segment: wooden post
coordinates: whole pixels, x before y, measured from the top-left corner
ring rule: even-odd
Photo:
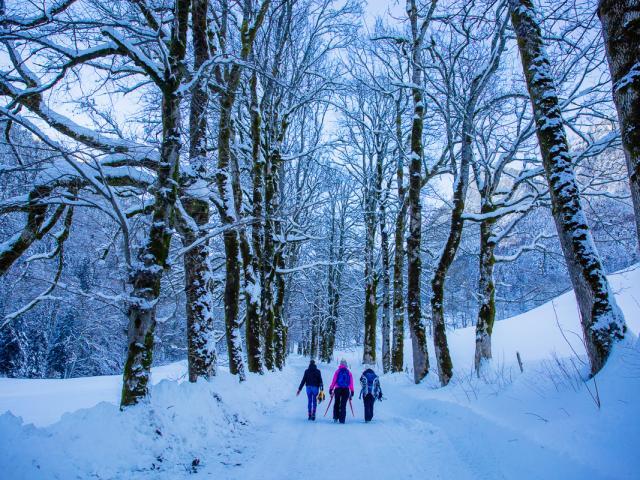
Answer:
[[[516,354],[519,366],[521,373],[523,373],[523,365],[520,354],[519,352],[516,352]]]

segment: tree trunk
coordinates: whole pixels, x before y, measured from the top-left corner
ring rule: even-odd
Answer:
[[[245,300],[246,304],[245,317],[246,334],[247,356],[247,367],[250,372],[257,373],[263,373],[262,368],[262,355],[260,345],[261,300],[261,284],[258,277],[259,273],[254,270],[255,262],[255,255],[252,251],[244,229],[241,229],[239,234],[241,253],[243,261],[244,287]]]
[[[640,41],[640,0],[599,0],[598,13],[602,26],[602,30],[613,86],[613,97],[618,113],[629,177],[630,188],[635,214],[637,238],[640,247]]]
[[[478,288],[480,296],[480,305],[476,327],[475,369],[478,376],[483,363],[492,358],[491,343],[492,330],[495,319],[495,287],[493,274],[495,261],[494,251],[496,246],[492,238],[493,233],[492,229],[495,219],[487,219],[480,222],[480,245],[479,268],[479,283]],[[483,214],[489,213],[494,209],[484,201],[480,212]]]
[[[378,278],[375,272],[374,259],[374,248],[376,225],[375,213],[370,211],[373,207],[370,202],[366,202],[369,204],[368,212],[364,215],[368,218],[366,224],[365,264],[365,269],[364,273],[365,281],[364,322],[363,364],[368,365],[374,365],[376,361],[376,338],[377,316],[377,303],[376,294]]]
[[[217,353],[214,337],[213,301],[212,296],[212,274],[209,256],[208,242],[197,246],[185,253],[183,260],[185,275],[185,281],[188,357],[188,376],[190,382],[196,382],[199,377],[208,379],[216,374]],[[208,200],[202,198],[197,191],[195,195],[190,195],[189,187],[194,183],[198,188],[198,173],[206,173],[207,155],[207,109],[209,98],[209,89],[203,80],[193,85],[190,107],[190,142],[189,153],[192,177],[185,177],[182,183],[188,183],[181,193],[181,201],[188,219],[176,223],[183,237],[185,245],[190,245],[205,234],[199,229],[208,223],[210,213]],[[197,71],[209,58],[207,31],[207,18],[208,0],[192,0],[192,39],[194,51],[194,70]]]
[[[625,321],[612,293],[583,211],[564,128],[556,90],[544,48],[540,26],[538,25],[531,0],[510,0],[511,19],[516,33],[523,66],[535,118],[537,134],[547,181],[550,191],[553,215],[579,308],[586,349],[590,360],[592,375],[601,369],[611,352],[616,341],[623,338],[626,330]]]
[[[240,285],[240,244],[238,232],[233,229],[225,230],[223,235],[225,251],[225,289],[224,296],[225,318],[225,328],[229,361],[229,373],[239,376],[240,382],[246,379],[242,354],[242,342],[238,318]],[[231,110],[234,99],[233,95],[228,94],[220,96],[220,104],[218,142],[218,168],[216,179],[220,200],[219,211],[222,225],[233,225],[238,220],[231,167],[231,151],[230,146],[233,129],[231,115]]]
[[[246,317],[245,321],[246,329],[247,361],[248,371],[256,373],[262,373],[262,352],[260,347],[262,294],[262,233],[262,195],[264,164],[260,150],[261,134],[261,118],[258,105],[257,92],[257,76],[254,71],[250,80],[251,99],[250,104],[252,155],[252,171],[253,193],[252,197],[253,221],[251,229],[251,245],[249,242],[243,229],[240,233],[244,276],[245,281],[244,288],[246,303]],[[235,188],[237,207],[241,209],[242,197],[239,181],[239,171],[238,173],[238,182]]]
[[[264,280],[262,288],[263,306],[263,317],[262,321],[264,334],[264,357],[265,365],[268,370],[273,370],[275,365],[274,339],[275,331],[275,311],[273,285],[275,274],[275,244],[274,240],[275,230],[274,220],[275,208],[274,204],[277,193],[277,181],[276,177],[277,163],[277,155],[273,152],[265,161],[265,220],[263,258]]]
[[[275,259],[276,272],[275,273],[275,285],[276,295],[274,305],[274,367],[280,370],[284,367],[286,355],[286,330],[285,320],[283,316],[283,310],[285,290],[285,279],[283,274],[278,272],[277,269],[285,268],[284,256],[281,250],[285,245],[281,245]]]
[[[409,190],[408,194],[409,234],[407,241],[407,310],[413,348],[413,357],[414,379],[417,384],[429,373],[429,362],[427,344],[425,331],[421,316],[420,282],[421,278],[421,233],[422,209],[420,196],[422,184],[422,170],[423,148],[422,141],[424,109],[422,92],[420,88],[412,89],[413,96],[414,114],[412,123],[411,140],[411,158],[409,168]],[[413,83],[420,86],[422,80],[422,71],[418,65],[421,60],[415,54]]]
[[[440,382],[442,386],[448,385],[453,372],[453,368],[448,346],[444,313],[444,292],[446,276],[450,267],[454,260],[461,240],[464,223],[463,216],[469,177],[469,170],[472,157],[473,125],[473,118],[476,102],[472,100],[467,103],[462,129],[462,141],[460,157],[460,167],[454,183],[453,206],[451,217],[449,234],[431,283],[432,287],[432,296],[431,300],[434,344]]]
[[[380,214],[379,218],[380,226],[382,261],[382,286],[383,290],[382,295],[382,324],[381,328],[382,338],[382,346],[381,344],[383,373],[389,372],[391,368],[390,331],[391,302],[390,295],[390,280],[389,269],[390,267],[388,234],[386,222],[386,208],[383,200],[380,203]],[[383,172],[379,171],[380,178]]]
[[[381,238],[382,260],[382,282],[383,286],[382,305],[382,313],[383,317],[381,330],[382,336],[382,359],[383,373],[389,372],[391,368],[390,330],[391,305],[390,290],[389,259],[389,255],[388,234],[386,230],[386,222],[383,215],[383,220],[381,220]]]
[[[184,254],[183,262],[185,274],[185,281],[188,357],[188,377],[190,382],[196,382],[198,378],[211,379],[216,373],[217,355],[214,334],[213,302],[212,293],[212,274],[209,256],[209,245],[205,243],[192,248]],[[209,219],[209,207],[208,202],[183,196],[181,200],[185,210],[197,226],[207,225]],[[185,245],[189,245],[201,238],[201,233],[177,222],[184,240]]]
[[[396,104],[396,137],[398,154],[396,176],[399,207],[395,223],[394,243],[395,247],[393,274],[393,316],[392,363],[391,368],[393,372],[402,372],[404,368],[404,320],[405,316],[403,271],[405,254],[404,241],[404,235],[408,203],[406,201],[403,175],[404,171],[404,163],[402,149],[402,120],[399,99]]]
[[[183,81],[182,64],[186,54],[186,50],[189,10],[190,4],[188,0],[176,0],[174,20],[169,51],[169,62],[162,87],[162,103],[161,107],[162,129],[162,140],[151,222],[146,243],[140,250],[138,261],[132,269],[129,281],[132,287],[128,309],[128,350],[124,369],[121,402],[121,408],[135,404],[147,396],[153,354],[156,313],[155,309],[160,293],[162,275],[166,266],[172,236],[174,212],[179,178],[179,156],[181,147],[180,136],[181,124],[180,103],[182,96],[179,90]]]
[[[180,95],[176,92],[177,89],[163,94],[162,100],[163,140],[161,150],[161,159],[157,172],[157,184],[151,224],[146,245],[140,250],[138,261],[131,274],[132,291],[130,295],[127,357],[124,369],[121,408],[135,404],[147,396],[153,352],[156,321],[155,308],[160,294],[161,280],[168,256],[172,234],[174,207],[176,199],[179,170],[180,134]]]

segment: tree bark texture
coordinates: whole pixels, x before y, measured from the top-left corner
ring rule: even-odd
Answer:
[[[583,211],[563,123],[556,89],[545,52],[541,32],[531,0],[510,0],[511,19],[516,33],[524,71],[535,118],[537,134],[546,178],[550,191],[554,220],[579,308],[586,350],[590,361],[592,374],[597,373],[604,365],[616,341],[623,338],[626,330],[624,318],[615,301]]]
[[[622,139],[628,169],[630,188],[635,214],[637,241],[640,249],[640,0],[599,0],[598,13],[602,26],[602,30],[612,81],[614,102],[616,106],[621,129]]]

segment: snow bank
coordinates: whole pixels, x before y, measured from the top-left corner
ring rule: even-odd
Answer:
[[[63,414],[60,421],[40,429],[7,412],[0,417],[0,469],[3,478],[18,479],[90,478],[111,479],[134,478],[179,478],[194,472],[212,462],[232,466],[239,461],[240,450],[233,447],[245,443],[253,422],[291,393],[289,372],[261,377],[252,374],[243,385],[225,371],[211,382],[190,383],[163,379],[153,386],[148,404],[141,404],[121,412],[115,402],[114,376],[56,383],[41,381],[43,388],[33,399],[34,385],[22,391],[21,396],[30,400],[20,408],[27,413],[32,406],[41,403],[26,418],[40,421],[54,417],[43,414],[48,398],[66,400],[64,405],[53,403],[53,411],[74,408],[74,389],[80,396],[76,403],[91,403],[102,396],[107,396],[112,402],[104,401],[90,408]],[[156,379],[176,375],[184,366],[183,362],[154,370]]]

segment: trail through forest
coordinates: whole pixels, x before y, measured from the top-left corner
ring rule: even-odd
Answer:
[[[358,387],[353,401],[355,419],[349,410],[346,425],[333,424],[331,410],[323,417],[327,403],[320,404],[316,423],[306,420],[306,398],[294,396],[296,386],[292,385],[292,396],[264,418],[256,427],[255,440],[249,447],[251,451],[243,463],[229,467],[230,478],[239,479],[329,478],[368,479],[423,479],[428,471],[429,478],[481,479],[486,478],[562,478],[566,479],[607,478],[545,446],[534,443],[516,431],[503,427],[471,410],[455,403],[438,400],[425,401],[417,395],[420,391],[408,383],[394,379],[382,385],[386,400],[376,403],[374,420],[369,424],[364,423],[362,401],[357,399]],[[329,384],[333,374],[333,366],[320,365],[325,385]],[[301,378],[306,365],[303,358],[291,358]],[[353,371],[356,385],[360,374],[359,368]]]

